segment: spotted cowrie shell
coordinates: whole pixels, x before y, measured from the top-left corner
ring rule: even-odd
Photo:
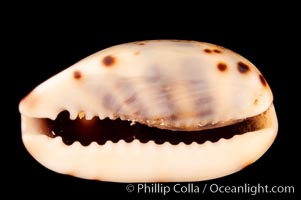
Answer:
[[[267,82],[257,68],[247,59],[232,51],[222,47],[204,42],[173,40],[150,40],[117,45],[98,52],[82,60],[39,85],[20,102],[19,108],[22,120],[22,138],[26,148],[35,159],[48,168],[57,172],[83,178],[119,182],[143,182],[198,181],[221,177],[235,172],[256,161],[272,144],[277,134],[278,124],[273,102],[273,95]]]

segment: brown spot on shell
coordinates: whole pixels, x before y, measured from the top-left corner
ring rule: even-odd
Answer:
[[[134,52],[134,55],[139,55],[140,53],[141,52],[138,51]]]
[[[213,50],[206,48],[205,50],[204,48],[204,52],[209,53],[214,53],[212,52],[217,53],[219,53],[217,54],[222,53],[222,51],[218,49],[213,49]]]
[[[254,100],[254,105],[257,105],[259,100],[257,99]]]
[[[145,42],[135,42],[135,44],[140,45],[145,45]]]
[[[209,53],[213,52],[209,49],[204,49],[204,52]]]
[[[107,56],[105,56],[102,61],[104,65],[109,67],[113,65],[116,61],[116,60],[113,56],[109,55]]]
[[[220,64],[219,62],[217,66],[218,70],[222,72],[227,70],[227,65],[224,63],[220,62]]]
[[[81,72],[79,71],[74,71],[73,73],[73,77],[76,79],[80,79],[82,76]]]
[[[237,64],[237,68],[239,72],[244,74],[248,72],[249,72],[250,68],[248,65],[242,62],[238,62]]]
[[[264,77],[260,74],[259,77],[261,83],[265,88],[267,85],[267,83]]]

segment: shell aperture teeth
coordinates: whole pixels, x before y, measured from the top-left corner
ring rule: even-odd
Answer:
[[[136,121],[134,120],[132,120],[130,124],[130,126],[132,126],[136,124]]]
[[[69,112],[69,117],[71,120],[75,120],[79,115],[78,113],[74,112]]]
[[[78,115],[79,119],[81,119],[85,118],[86,115],[84,111],[81,111],[81,113],[80,111]]]
[[[92,120],[94,116],[92,113],[85,113],[85,119],[88,120]]]
[[[263,127],[261,124],[257,124],[257,121],[263,120],[265,114],[263,114],[240,121],[234,124],[231,123],[220,128],[217,124],[209,124],[208,129],[197,131],[177,131],[161,129],[141,124],[133,119],[132,121],[126,120],[122,120],[116,116],[112,119],[109,117],[102,119],[95,116],[91,119],[86,119],[87,113],[83,112],[79,112],[78,117],[74,119],[70,119],[68,111],[63,111],[58,116],[56,120],[44,119],[44,124],[51,133],[45,134],[51,137],[55,137],[60,136],[65,144],[70,145],[76,141],[85,146],[86,146],[93,142],[96,142],[100,145],[104,145],[107,141],[111,141],[115,143],[121,140],[123,140],[128,143],[132,142],[136,139],[143,143],[153,141],[157,144],[162,144],[168,142],[173,145],[177,145],[181,143],[188,145],[194,142],[201,144],[207,141],[216,142],[222,138],[229,139],[236,135],[240,135],[250,131],[255,131]]]

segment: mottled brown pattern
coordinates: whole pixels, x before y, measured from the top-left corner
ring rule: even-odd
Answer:
[[[120,109],[128,108],[128,109],[134,116],[139,117],[146,116],[148,112],[148,107],[144,105],[144,104],[139,97],[139,93],[136,88],[135,81],[124,79],[120,77],[117,77],[118,80],[113,82],[115,82],[114,87],[115,88],[117,93],[122,96],[123,102]]]

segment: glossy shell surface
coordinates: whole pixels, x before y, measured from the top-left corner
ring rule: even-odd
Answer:
[[[22,117],[22,138],[27,149],[37,160],[47,167],[55,171],[84,178],[118,182],[187,181],[195,181],[216,178],[232,173],[255,161],[269,148],[277,134],[278,125],[273,103],[273,96],[271,90],[263,76],[251,62],[231,50],[207,43],[191,41],[155,40],[129,43],[116,46],[100,51],[82,60],[41,84],[22,100],[19,107]],[[102,146],[94,142],[87,146],[82,146],[78,141],[69,146],[64,144],[60,137],[51,138],[43,134],[37,118],[49,118],[54,120],[62,110],[67,110],[70,114],[70,118],[75,119],[82,111],[87,120],[97,115],[100,119],[108,118],[113,119],[119,118],[157,128],[178,131],[192,131],[217,128],[238,122],[264,113],[265,116],[261,122],[263,128],[227,139],[221,139],[214,143],[208,141],[203,144],[193,143],[189,145],[183,144],[173,145],[166,143],[159,145],[151,141],[143,145],[138,139],[128,144],[122,140],[116,143],[109,141]]]

